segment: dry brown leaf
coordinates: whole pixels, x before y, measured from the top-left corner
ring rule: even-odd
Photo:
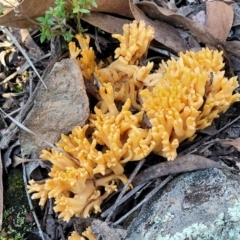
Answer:
[[[160,21],[156,21],[152,20],[148,17],[135,5],[130,2],[130,7],[135,19],[139,21],[139,20],[143,20],[148,24],[146,25],[150,25],[155,29],[154,38],[154,39],[160,43],[176,52],[185,51],[188,49],[188,46],[184,44],[183,40],[181,39],[177,33],[177,30],[172,26],[164,22]]]
[[[226,4],[225,2],[219,1],[207,1],[206,4],[206,14],[207,16],[206,21],[206,25],[210,33],[216,38],[226,40],[227,38],[233,23],[233,19],[234,15],[233,6],[232,4]]]
[[[14,153],[14,149],[18,147],[19,147],[20,144],[18,140],[16,141],[9,146],[8,147],[4,153],[2,155],[2,160],[3,166],[5,171],[7,172],[8,167],[12,164],[12,154]]]
[[[207,28],[199,24],[194,22],[186,17],[182,16],[171,11],[170,10],[159,7],[155,4],[151,2],[145,1],[143,1],[136,4],[146,15],[152,19],[154,19],[166,22],[170,24],[175,24],[180,25],[190,30],[194,36],[195,36],[199,43],[204,43],[210,46],[212,46],[218,48],[223,48],[224,49],[235,56],[240,57],[240,42],[238,41],[232,41],[228,42],[220,39],[215,38],[208,30]]]
[[[55,0],[24,0],[15,7],[15,8],[10,10],[4,15],[0,17],[0,25],[10,27],[26,28],[30,28],[34,26],[34,22],[36,18],[45,14],[45,11],[49,9],[49,7],[53,7]],[[92,8],[92,11],[103,12],[113,13],[131,18],[132,14],[129,7],[128,0],[113,0],[115,1],[107,0],[95,0],[99,8]]]
[[[0,25],[9,27],[28,28],[32,27],[34,26],[34,22],[36,18],[44,14],[47,9],[51,6],[54,6],[54,0],[47,0],[49,1],[41,0],[23,0],[19,5],[4,15],[0,17]]]
[[[104,31],[110,33],[114,34],[117,33],[122,33],[122,26],[131,22],[130,20],[120,18],[112,16],[107,14],[97,12],[93,12],[89,15],[85,15],[81,18],[85,21],[94,26],[98,27]]]
[[[233,140],[220,140],[219,142],[224,145],[229,145],[234,146],[240,153],[240,137],[238,138],[237,138]]]
[[[95,8],[92,8],[91,11],[102,12],[118,14],[118,15],[125,16],[131,18],[133,17],[132,13],[129,6],[129,0],[96,0],[97,6],[99,7]]]
[[[144,182],[160,177],[169,175],[197,170],[211,168],[223,168],[223,166],[219,163],[207,158],[201,156],[190,154],[185,155],[180,157],[178,157],[173,161],[169,161],[160,163],[152,166],[144,170],[134,178],[133,182],[133,186],[139,185],[143,183]]]

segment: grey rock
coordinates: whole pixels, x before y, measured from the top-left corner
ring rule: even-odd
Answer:
[[[240,239],[240,177],[226,170],[214,169],[207,169],[184,174],[176,178],[166,186],[166,188],[160,191],[148,202],[144,205],[137,217],[129,226],[128,231],[127,240],[144,240],[148,239],[155,240],[185,240],[189,239],[196,240],[204,239],[209,240],[213,239],[222,240],[233,240]]]
[[[85,89],[84,81],[79,67],[74,60],[65,59],[55,64],[52,70],[45,80],[48,89],[45,89],[43,85],[41,86],[35,99],[33,107],[22,124],[37,134],[37,137],[28,133],[24,130],[20,130],[20,142],[23,154],[29,154],[33,152],[38,152],[43,148],[49,147],[41,140],[41,138],[53,144],[59,140],[62,133],[67,134],[76,126],[83,126],[88,118],[89,116],[89,101]]]

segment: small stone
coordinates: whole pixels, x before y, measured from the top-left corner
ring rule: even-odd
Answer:
[[[46,89],[42,84],[35,99],[33,107],[23,123],[24,127],[25,126],[38,135],[36,136],[32,135],[21,129],[20,132],[20,142],[23,154],[29,154],[33,152],[40,152],[41,149],[48,147],[41,139],[41,138],[53,144],[59,140],[62,133],[67,135],[76,126],[83,126],[88,118],[89,116],[89,100],[85,90],[84,80],[83,79],[80,68],[74,60],[65,59],[60,62],[56,63],[47,78],[46,76],[45,83],[48,89]]]
[[[210,240],[208,239],[233,240],[240,239],[240,177],[228,171],[214,168],[214,169],[201,170],[183,174],[175,179],[167,185],[165,189],[161,190],[148,202],[144,205],[138,215],[128,228],[128,234],[125,240],[143,240],[147,239],[162,240],[174,240],[201,239]]]

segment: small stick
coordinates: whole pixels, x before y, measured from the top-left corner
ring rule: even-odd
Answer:
[[[148,186],[152,183],[150,182],[148,183],[144,183],[139,185],[135,187],[129,192],[120,200],[119,205],[120,205],[133,195],[137,192],[141,190],[144,186],[145,189],[147,185]],[[106,210],[102,213],[101,212],[101,217],[104,218],[112,211],[113,207],[112,205],[111,207]]]
[[[29,194],[27,190],[27,184],[26,169],[24,164],[22,164],[23,172],[23,177],[26,193],[30,208],[32,213],[37,227],[39,232],[39,234],[42,240],[45,240],[41,227],[36,214],[34,210],[34,208]]]
[[[126,214],[118,220],[112,224],[114,225],[112,226],[116,226],[120,223],[131,214],[140,207],[146,202],[150,200],[149,199],[153,196],[165,185],[171,180],[172,180],[174,176],[173,175],[169,175],[162,183],[148,194],[145,197],[140,203],[133,208]]]
[[[132,173],[130,177],[122,190],[114,204],[111,210],[111,211],[105,221],[109,221],[114,212],[118,205],[119,205],[120,201],[128,188],[134,178],[146,160],[147,159],[144,159],[140,161]]]

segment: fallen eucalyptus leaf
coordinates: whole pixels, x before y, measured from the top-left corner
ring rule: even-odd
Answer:
[[[146,15],[152,19],[161,21],[166,22],[173,25],[180,25],[185,28],[189,29],[196,38],[199,43],[203,43],[216,48],[219,49],[224,49],[229,53],[233,54],[235,56],[240,57],[240,42],[238,41],[226,41],[219,39],[215,38],[208,30],[207,28],[199,24],[194,22],[186,17],[182,16],[171,11],[170,10],[159,7],[155,4],[151,2],[145,1],[143,1],[136,4]]]
[[[106,32],[114,34],[116,33],[119,34],[123,32],[122,28],[124,24],[128,24],[132,22],[131,21],[126,19],[116,17],[106,14],[97,12],[93,12],[89,15],[85,15],[81,18],[85,21],[89,23],[94,26],[99,28]]]
[[[47,170],[49,172],[51,168],[52,164],[51,166],[50,162],[41,160],[42,161],[36,161],[30,162],[25,165],[26,167],[26,174],[28,179],[41,180],[43,179],[43,177],[39,167],[40,167]]]
[[[233,10],[233,6],[232,4],[228,4],[224,2],[220,1],[207,1],[206,4],[206,16],[207,14],[206,22],[206,26],[211,34],[216,38],[226,40],[231,29],[233,21],[234,14]]]
[[[17,2],[17,4],[14,4],[15,7],[9,10],[7,13],[0,17],[0,26],[12,27],[23,28],[32,28],[33,26],[37,26],[36,17],[43,16],[48,9],[55,6],[55,0],[23,0],[21,3]],[[128,0],[113,0],[115,1],[107,0],[96,0],[97,8],[92,7],[90,11],[105,12],[116,14],[130,18],[132,18],[132,14],[129,7]],[[68,4],[67,8],[71,11],[71,9]]]
[[[169,175],[174,174],[192,171],[201,169],[214,168],[223,168],[223,166],[219,163],[207,158],[201,156],[190,154],[185,155],[180,157],[178,157],[173,161],[168,161],[157,164],[150,167],[144,170],[134,178],[133,182],[133,186],[135,186],[147,181],[160,177]]]
[[[16,141],[11,145],[7,148],[3,154],[2,158],[2,162],[4,167],[4,169],[7,173],[7,169],[12,163],[11,154],[14,148],[20,145],[19,140]]]

